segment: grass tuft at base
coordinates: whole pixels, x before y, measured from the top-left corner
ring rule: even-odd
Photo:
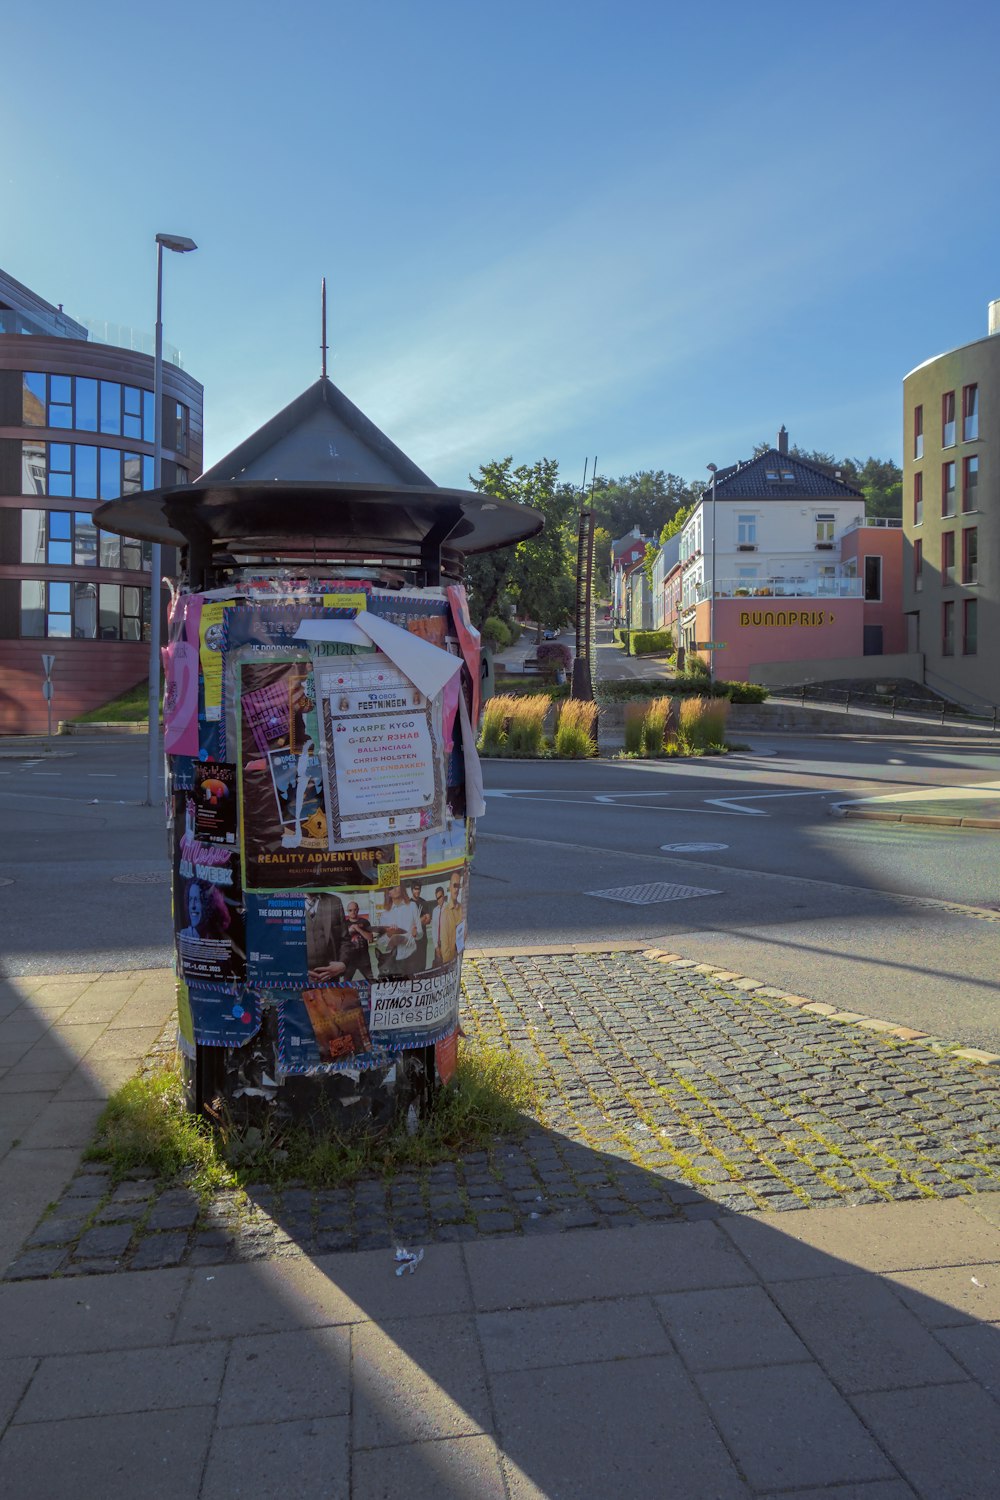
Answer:
[[[411,1135],[403,1119],[383,1131],[337,1132],[319,1136],[298,1126],[239,1129],[224,1118],[216,1126],[187,1112],[179,1060],[129,1081],[113,1093],[99,1119],[97,1137],[84,1158],[110,1165],[114,1183],[138,1169],[162,1181],[179,1179],[204,1198],[222,1190],[263,1182],[278,1187],[292,1179],[313,1188],[334,1187],[368,1175],[388,1176],[458,1158],[466,1151],[489,1150],[498,1137],[514,1137],[524,1132],[536,1095],[535,1082],[525,1061],[505,1048],[461,1042],[455,1079],[439,1093],[435,1110]]]

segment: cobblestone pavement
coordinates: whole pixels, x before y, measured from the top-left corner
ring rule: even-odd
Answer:
[[[133,1177],[113,1187],[106,1168],[85,1163],[5,1274],[13,1279],[270,1258],[300,1250],[318,1253],[459,1240],[506,1233],[547,1234],[564,1230],[756,1212],[1000,1192],[1000,1067],[985,1054],[952,1051],[934,1038],[790,995],[738,975],[653,951],[465,958],[463,1027],[471,1037],[505,1042],[524,1057],[541,1081],[538,1115],[524,1137],[434,1168],[332,1189],[250,1187],[246,1196],[223,1193],[205,1208],[184,1187]]]

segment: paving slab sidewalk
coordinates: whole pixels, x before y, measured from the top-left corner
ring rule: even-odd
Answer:
[[[488,1221],[454,1244],[421,1235],[415,1197],[399,1198],[426,1254],[415,1273],[396,1277],[392,1246],[322,1251],[315,1207],[271,1205],[285,1232],[283,1248],[220,1263],[135,1269],[131,1251],[109,1271],[8,1281],[0,1286],[0,1497],[49,1497],[67,1486],[90,1496],[268,1496],[289,1485],[301,1496],[590,1496],[640,1493],[707,1496],[973,1497],[1000,1493],[1000,1193],[988,1190],[998,1161],[995,1066],[952,1056],[932,1039],[890,1035],[752,980],[653,951],[466,957],[467,1024],[533,1053],[548,1078],[549,1123],[507,1155],[462,1164],[463,1182],[516,1206],[542,1195],[558,1207],[512,1226]],[[9,982],[2,994],[11,1052],[0,1085],[44,1079],[41,1120],[69,1086],[101,1096],[168,1016],[172,994],[165,974],[129,976],[101,1009],[101,976]],[[182,1233],[186,1203],[124,1182],[118,1208],[142,1204],[141,1218],[105,1219],[141,1244]],[[8,1147],[8,1159],[61,1152],[56,1178],[79,1153],[83,1121],[65,1145]],[[873,1185],[821,1197],[845,1165]],[[103,1191],[84,1202],[86,1220],[115,1196]],[[365,1223],[378,1221],[379,1203],[362,1193]],[[674,1154],[656,1161],[669,1122]],[[436,1183],[434,1202],[442,1209],[454,1189]],[[685,1179],[681,1154],[697,1166],[697,1186]],[[596,1228],[573,1227],[584,1203]],[[773,1179],[784,1184],[777,1199],[760,1192]],[[23,1180],[19,1224],[32,1194]]]
[[[664,1494],[681,1497],[742,1496],[986,1497],[1000,1487],[996,1440],[1000,1409],[1000,1231],[966,1199],[650,1225],[537,1240],[515,1237],[430,1247],[416,1274],[397,1277],[391,1251],[296,1256],[288,1261],[5,1284],[0,1290],[4,1353],[0,1361],[0,1496],[44,1500],[66,1488],[108,1500],[140,1494],[169,1497],[271,1496],[280,1488],[304,1497],[547,1497]]]

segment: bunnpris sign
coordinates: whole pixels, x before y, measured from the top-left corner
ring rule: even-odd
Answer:
[[[794,626],[820,627],[826,624],[834,624],[836,616],[831,612],[822,610],[792,611],[741,611],[739,617],[739,626],[789,627]]]

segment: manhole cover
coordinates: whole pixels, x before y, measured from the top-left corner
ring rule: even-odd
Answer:
[[[729,848],[728,844],[712,842],[679,842],[665,844],[659,847],[664,851],[677,852],[708,852],[721,851]]]
[[[142,885],[153,884],[166,884],[170,878],[167,871],[157,871],[155,872],[135,872],[120,875],[112,878],[114,883]]]
[[[678,884],[656,882],[613,889],[585,892],[590,896],[629,904],[644,905],[711,895],[722,894],[721,891]]]

